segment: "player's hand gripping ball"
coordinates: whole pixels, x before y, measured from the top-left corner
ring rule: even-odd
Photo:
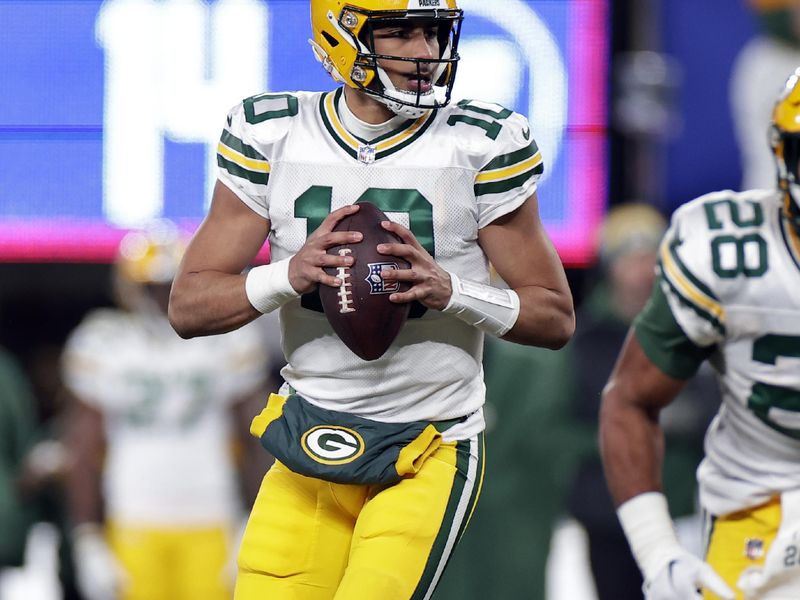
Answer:
[[[329,254],[350,255],[355,260],[350,267],[326,268],[326,272],[342,280],[342,285],[337,288],[325,285],[320,286],[319,293],[325,314],[334,331],[351,351],[364,360],[374,360],[382,356],[393,342],[408,317],[410,303],[392,303],[389,299],[390,294],[407,290],[409,285],[405,283],[385,282],[381,276],[381,270],[410,268],[409,262],[402,258],[379,254],[376,249],[379,244],[402,242],[397,236],[381,227],[380,223],[389,219],[373,203],[359,203],[360,211],[345,217],[335,225],[334,231],[360,231],[363,235],[363,240],[357,243],[335,246],[328,249]]]

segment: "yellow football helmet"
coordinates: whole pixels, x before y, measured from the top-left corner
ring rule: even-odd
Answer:
[[[778,175],[778,187],[785,192],[785,214],[800,231],[800,178],[798,174],[798,167],[800,163],[800,67],[787,80],[786,85],[773,110],[771,130],[771,146],[776,159]]]
[[[397,114],[416,119],[429,110],[445,106],[449,102],[459,59],[457,50],[464,12],[457,8],[456,0],[311,0],[311,15],[313,38],[309,40],[316,57],[335,80],[353,88],[361,90],[376,98]],[[440,55],[437,59],[418,59],[375,54],[372,32],[383,25],[414,19],[433,20],[438,24]],[[386,71],[377,64],[379,59],[398,60],[416,63],[418,71],[423,63],[433,66],[432,82],[434,87],[428,92],[412,92],[395,88]]]
[[[169,290],[187,245],[187,239],[171,221],[161,219],[140,230],[132,230],[124,236],[119,244],[113,270],[113,280],[115,296],[119,305],[131,311],[152,314],[156,313],[165,314]]]

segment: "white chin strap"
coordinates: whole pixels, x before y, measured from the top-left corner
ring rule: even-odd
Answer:
[[[385,89],[384,93],[387,97],[372,95],[374,99],[382,103],[390,109],[396,115],[411,119],[418,119],[434,108],[438,106],[433,89],[423,94],[418,95],[414,92],[399,90],[391,86],[395,89]],[[411,106],[402,102],[416,102],[419,96],[420,106]]]

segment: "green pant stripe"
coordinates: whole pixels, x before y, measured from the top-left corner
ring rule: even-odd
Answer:
[[[469,471],[471,451],[474,447],[480,463],[480,447],[477,436],[467,440],[457,441],[457,447],[456,472],[447,506],[441,523],[441,527],[434,542],[421,578],[410,600],[426,600],[430,599],[457,540],[458,534],[462,530],[462,525],[469,515],[474,488],[478,485],[477,479],[479,475],[477,468],[471,482],[469,478]]]
[[[480,492],[485,458],[485,437],[482,431],[478,436],[477,442],[478,446],[478,456],[475,480],[466,513],[459,530],[458,536],[458,540],[461,539],[469,523],[470,518],[478,501]]]

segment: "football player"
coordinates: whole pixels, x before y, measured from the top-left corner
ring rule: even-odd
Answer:
[[[261,331],[256,324],[219,338],[181,339],[168,324],[166,313],[169,286],[186,243],[171,223],[160,222],[147,230],[130,232],[122,240],[114,269],[115,289],[120,308],[101,308],[89,313],[68,339],[63,356],[63,377],[71,396],[66,444],[73,458],[67,477],[68,504],[72,521],[77,581],[86,600],[209,600],[230,598],[233,587],[233,538],[238,532],[244,508],[237,481],[234,442],[252,410],[252,401],[262,399],[268,367]],[[252,447],[258,453],[248,461],[248,469],[262,468],[252,475],[252,503],[269,456],[255,443],[245,440],[238,442],[241,451]]]
[[[644,576],[647,600],[685,600],[689,598],[784,600],[800,598],[800,322],[800,69],[790,77],[772,115],[772,147],[778,166],[778,189],[709,193],[677,209],[661,246],[657,282],[647,306],[635,321],[603,396],[600,436],[606,474],[625,533]],[[664,443],[658,421],[659,410],[671,402],[700,364],[707,359],[717,374],[724,402],[706,434],[706,455],[697,472],[701,505],[708,517],[705,561],[695,557],[679,546],[659,482]]]
[[[208,216],[190,244],[172,290],[169,318],[185,338],[231,330],[280,308],[285,356],[284,385],[250,427],[278,460],[267,474],[247,526],[240,554],[236,593],[238,600],[274,598],[355,600],[429,598],[475,505],[482,479],[484,385],[480,366],[484,333],[517,342],[556,348],[567,342],[574,328],[573,304],[563,268],[538,216],[536,189],[543,161],[526,118],[491,102],[449,100],[459,59],[458,45],[463,15],[454,0],[310,0],[314,53],[341,87],[327,93],[267,93],[248,98],[229,111],[218,149],[219,177]],[[374,361],[361,360],[337,338],[320,308],[317,287],[341,285],[324,267],[349,267],[352,257],[328,255],[327,248],[361,240],[361,232],[333,232],[338,220],[357,211],[359,202],[371,202],[391,216],[382,226],[404,242],[377,246],[381,253],[406,258],[412,268],[382,272],[385,282],[408,281],[410,290],[389,295],[390,302],[415,303],[412,314],[386,353]],[[268,237],[272,262],[242,273]],[[489,260],[510,288],[489,286]]]

